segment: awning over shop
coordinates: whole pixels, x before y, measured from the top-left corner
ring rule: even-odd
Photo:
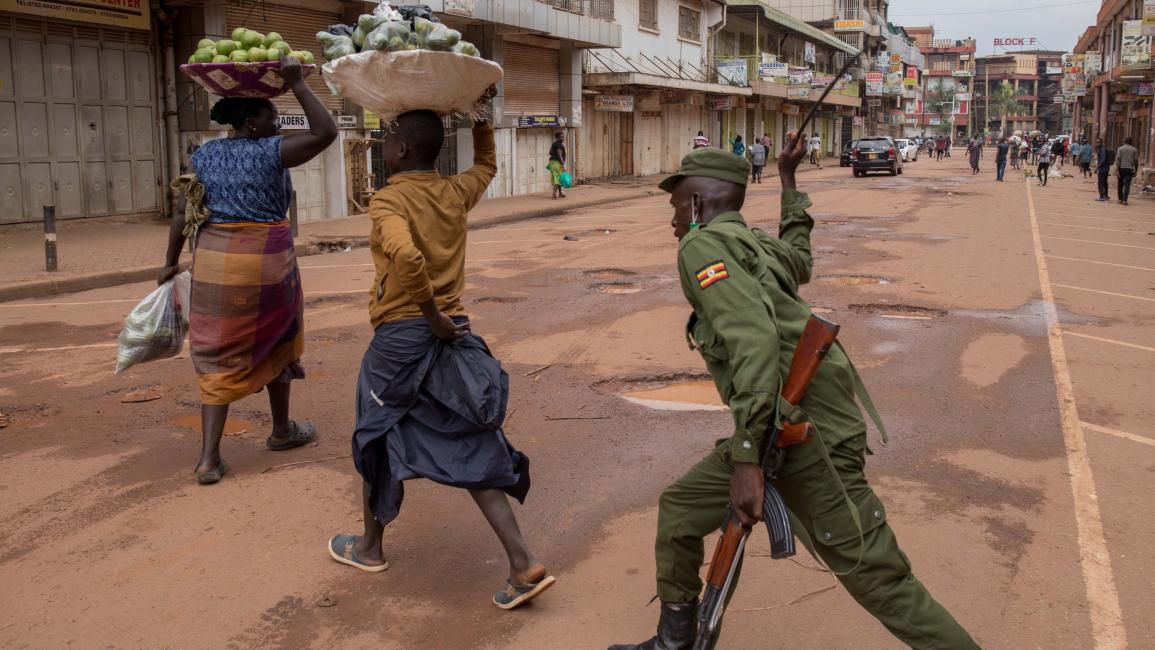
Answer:
[[[697,91],[714,94],[750,96],[755,92],[750,88],[673,78],[634,72],[627,73],[586,73],[583,77],[583,86],[587,88],[597,88],[621,86],[642,86],[669,89]]]
[[[760,8],[767,19],[772,22],[777,23],[797,32],[806,37],[840,51],[850,54],[859,54],[859,50],[837,38],[812,26],[807,23],[766,4],[764,0],[727,0],[726,4],[730,6],[750,6]]]
[[[785,84],[760,81],[752,81],[751,85],[755,95],[785,99],[798,102],[817,102],[824,89],[818,88],[811,89],[807,97],[788,97],[788,86]],[[827,105],[857,107],[861,107],[861,99],[856,96],[849,96],[831,92],[822,102]]]

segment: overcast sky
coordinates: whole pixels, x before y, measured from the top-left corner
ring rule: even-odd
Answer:
[[[1093,24],[1101,2],[1097,0],[972,0],[965,2],[949,2],[945,0],[891,0],[889,7],[889,21],[897,25],[909,26],[934,25],[937,38],[963,39],[970,36],[976,38],[978,55],[995,54],[994,38],[1037,38],[1039,45],[1035,48],[1011,48],[1016,49],[1041,49],[1070,51],[1088,26]],[[997,53],[1007,51],[1001,47]]]

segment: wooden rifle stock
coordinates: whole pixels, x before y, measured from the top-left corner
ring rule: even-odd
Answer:
[[[722,536],[715,548],[698,614],[699,625],[693,648],[697,650],[710,650],[717,641],[726,601],[734,586],[735,567],[741,558],[750,530],[741,526],[734,514],[731,505],[722,526]],[[774,473],[782,461],[785,447],[807,442],[815,435],[816,429],[808,422],[797,424],[785,424],[781,428],[773,427],[769,433],[772,438],[765,451],[763,466],[769,474],[766,481],[767,500],[763,505],[763,513],[771,536],[772,558],[788,557],[794,554],[793,536],[784,505],[771,484]],[[796,405],[803,399],[811,381],[840,331],[838,325],[812,314],[807,322],[796,348],[781,395],[790,405]],[[769,521],[769,514],[777,512],[780,516],[776,521]]]

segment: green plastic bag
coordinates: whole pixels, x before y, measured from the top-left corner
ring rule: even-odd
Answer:
[[[561,187],[565,189],[570,189],[573,185],[573,179],[571,173],[568,171],[563,171],[560,176]]]

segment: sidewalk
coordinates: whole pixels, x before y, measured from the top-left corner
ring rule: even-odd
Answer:
[[[58,272],[44,272],[44,234],[38,224],[0,226],[0,302],[76,292],[146,280],[154,277],[160,272],[168,237],[168,223],[154,219],[136,221],[111,218],[62,221],[57,224]],[[665,175],[649,177],[598,181],[573,187],[565,200],[554,200],[546,193],[482,201],[470,214],[470,230],[499,224],[550,216],[570,210],[608,204],[658,194],[657,184]],[[304,256],[368,246],[369,220],[366,214],[300,224],[297,240],[297,255]],[[181,263],[190,261],[186,250]]]

